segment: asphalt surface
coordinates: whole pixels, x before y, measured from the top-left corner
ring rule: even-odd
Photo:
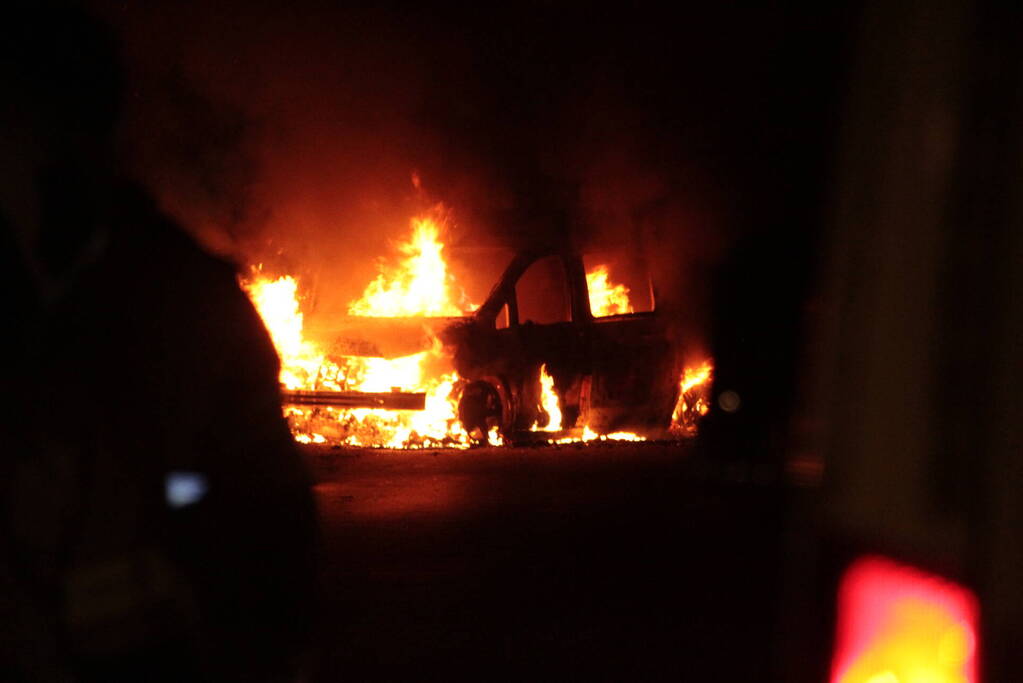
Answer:
[[[324,538],[322,618],[311,681],[496,680],[639,680],[752,681],[771,679],[776,657],[772,637],[778,621],[783,486],[771,469],[706,462],[679,445],[602,444],[542,448],[404,452],[303,447],[314,476]]]

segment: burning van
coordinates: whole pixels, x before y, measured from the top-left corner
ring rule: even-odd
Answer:
[[[699,417],[706,412],[710,363],[684,369],[679,349],[669,339],[664,321],[655,309],[653,286],[640,293],[615,280],[606,263],[591,262],[575,250],[553,248],[525,250],[515,255],[481,306],[470,302],[449,273],[436,219],[413,220],[413,238],[398,247],[404,258],[396,268],[382,271],[326,337],[313,341],[304,334],[296,281],[288,276],[274,280],[257,275],[244,284],[265,321],[282,359],[281,379],[285,410],[297,439],[308,442],[395,447],[464,447],[475,443],[554,442],[623,439],[634,440],[691,434]]]

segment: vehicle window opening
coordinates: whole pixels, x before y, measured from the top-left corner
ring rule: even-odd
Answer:
[[[571,303],[567,287],[567,280],[563,263],[557,255],[540,258],[528,267],[516,283],[515,290],[518,307],[519,323],[551,324],[571,321]]]
[[[625,313],[640,313],[654,310],[654,301],[653,290],[648,269],[641,260],[626,254],[610,252],[584,254],[583,260],[587,278],[587,286],[591,311],[594,317],[603,317]]]

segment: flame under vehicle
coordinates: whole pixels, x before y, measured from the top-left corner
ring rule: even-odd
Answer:
[[[460,381],[456,415],[472,441],[485,443],[496,430],[506,444],[540,438],[567,438],[627,432],[648,437],[667,434],[679,397],[681,364],[660,316],[653,310],[634,313],[626,298],[621,306],[605,300],[599,311],[590,307],[595,293],[594,272],[587,273],[581,255],[570,250],[544,249],[520,252],[512,260],[483,304],[468,316],[437,318],[349,318],[343,335],[334,342],[335,347],[354,355],[399,357],[440,341],[451,355]]]

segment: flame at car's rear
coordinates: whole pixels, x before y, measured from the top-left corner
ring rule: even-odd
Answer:
[[[679,396],[672,417],[672,429],[683,434],[694,434],[699,420],[709,412],[708,391],[713,373],[713,365],[709,359],[685,368],[679,382]]]

